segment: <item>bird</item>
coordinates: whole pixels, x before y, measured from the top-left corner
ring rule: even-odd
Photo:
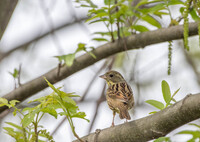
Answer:
[[[120,73],[116,71],[112,70],[98,77],[105,79],[107,83],[108,87],[107,91],[106,92],[106,97],[107,103],[109,107],[113,112],[113,116],[112,123],[111,127],[115,126],[114,121],[116,113],[120,113],[119,114],[120,119],[126,119],[126,122],[131,119],[130,115],[128,111],[129,109],[133,108],[134,104],[134,100],[133,93],[131,88]]]

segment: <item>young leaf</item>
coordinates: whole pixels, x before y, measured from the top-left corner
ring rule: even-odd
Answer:
[[[57,113],[54,108],[48,106],[40,110],[43,111],[41,112],[47,113],[53,116],[57,119]]]
[[[156,111],[152,111],[154,112],[150,112],[149,114],[154,114],[158,112]]]
[[[4,98],[1,98],[0,96],[0,107],[5,106],[3,105],[8,105],[8,100]]]
[[[31,123],[33,122],[35,115],[35,113],[33,112],[26,114],[22,120],[21,123],[22,123],[24,127],[26,127]]]
[[[167,105],[169,103],[171,99],[171,95],[170,88],[168,84],[164,79],[162,82],[161,88],[162,86],[162,91],[163,97]]]
[[[164,104],[161,102],[154,100],[149,100],[145,101],[145,102],[161,110],[164,108]]]
[[[73,63],[75,58],[75,53],[71,54],[65,55],[65,60],[64,60],[66,65],[70,67],[70,65],[71,67]]]
[[[104,4],[107,5],[114,5],[115,4],[115,0],[104,0]]]
[[[86,116],[87,115],[83,112],[79,112],[75,114],[72,114],[72,117],[75,117],[83,119],[89,122],[91,121],[85,118]]]
[[[168,5],[179,5],[177,4],[185,5],[183,4],[185,3],[180,0],[170,0],[168,3]]]
[[[106,41],[107,43],[108,40],[104,38],[94,38],[91,40],[95,40],[100,42],[101,41]]]
[[[151,16],[149,15],[145,15],[147,16],[142,17],[142,21],[143,20],[154,26],[158,28],[161,28],[161,24],[155,19]]]
[[[21,102],[17,100],[12,100],[10,101],[9,102],[12,107],[13,107],[17,104],[15,103]]]
[[[146,27],[142,25],[134,25],[130,27],[136,30],[136,31],[143,32],[149,31],[150,30]]]
[[[86,53],[87,53],[95,59],[96,59],[96,57],[94,53],[90,51],[88,52],[87,50]]]
[[[20,130],[22,130],[24,129],[20,126],[11,122],[5,122],[5,123],[14,127]]]
[[[153,141],[154,142],[171,142],[170,138],[168,137],[159,137],[159,138]]]
[[[181,88],[178,89],[173,93],[172,98],[177,94],[180,89]]]
[[[200,131],[196,130],[196,131],[189,130],[186,130],[182,131],[176,134],[187,134],[192,135],[194,139],[199,138],[200,136]]]
[[[15,68],[13,73],[9,72],[14,78],[17,78],[19,74],[19,71]]]
[[[44,77],[45,80],[50,88],[51,88],[58,94],[61,92],[53,86],[48,80]]]
[[[190,11],[190,14],[193,20],[198,21],[200,20],[200,18],[197,14],[194,8],[193,7]]]
[[[190,123],[188,124],[196,127],[200,129],[200,125],[198,125],[194,123]]]
[[[79,42],[78,47],[75,53],[82,51],[85,51],[86,50],[86,46],[85,48],[86,44],[84,43],[80,43]]]

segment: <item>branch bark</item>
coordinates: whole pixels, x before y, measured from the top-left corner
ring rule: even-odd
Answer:
[[[144,142],[164,136],[175,129],[187,123],[197,119],[200,118],[200,93],[196,94],[187,96],[182,100],[155,114],[136,120],[126,123],[113,127],[104,129],[99,132],[101,133],[92,133],[82,138],[84,141],[91,142],[95,141],[102,142],[108,141],[111,142]],[[72,142],[79,142],[76,140]]]
[[[41,76],[31,81],[30,81],[9,93],[3,96],[5,98],[9,100],[13,100],[15,99],[21,101],[22,101],[33,95],[38,92],[48,87],[46,82],[44,81],[43,76],[44,76],[53,84],[87,67],[105,58],[120,52],[124,51],[124,47],[123,40],[126,40],[127,47],[127,51],[128,50],[143,48],[148,45],[164,42],[172,40],[181,39],[183,38],[183,26],[181,25],[177,26],[166,28],[161,29],[153,31],[146,32],[139,34],[130,36],[125,39],[115,41],[114,43],[108,43],[98,47],[94,50],[92,51],[95,56],[97,56],[95,60],[91,55],[87,54],[87,53],[81,56],[76,58],[72,66],[68,67],[64,66],[60,69],[60,73],[58,77],[57,74],[57,68],[55,68]],[[199,34],[198,33],[198,23],[197,22],[193,23],[189,23],[189,34],[190,36]],[[0,109],[0,113],[6,109],[5,107],[1,107]]]
[[[17,4],[18,0],[0,0],[0,41],[6,28],[8,24],[14,10]]]

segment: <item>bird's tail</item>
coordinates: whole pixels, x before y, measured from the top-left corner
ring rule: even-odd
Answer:
[[[128,120],[132,119],[131,118],[127,109],[125,108],[121,108],[123,109],[120,109],[119,115],[120,119],[124,119],[124,118]]]

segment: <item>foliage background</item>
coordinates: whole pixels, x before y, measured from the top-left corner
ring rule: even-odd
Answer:
[[[0,62],[0,77],[1,81],[0,90],[1,97],[15,88],[13,78],[8,72],[13,72],[14,68],[19,68],[20,63],[22,65],[21,72],[21,84],[25,83],[45,73],[59,64],[55,56],[72,53],[76,50],[78,42],[87,43],[87,45],[96,47],[104,43],[90,40],[95,36],[91,34],[98,31],[106,31],[105,27],[102,23],[90,24],[86,23],[82,20],[76,23],[77,19],[86,19],[87,15],[87,8],[76,8],[77,4],[68,0],[62,0],[58,1],[50,0],[20,0],[17,5],[4,35],[0,42],[0,52],[6,52],[15,48],[19,47],[34,37],[37,37],[48,31],[52,30],[54,31],[46,36],[33,41],[24,48],[17,50],[2,60]],[[146,100],[153,99],[163,101],[161,90],[161,81],[166,80],[170,85],[172,91],[176,91],[179,87],[181,88],[178,94],[175,98],[179,100],[183,98],[190,93],[196,93],[200,92],[199,86],[200,82],[199,71],[200,73],[199,62],[200,52],[198,42],[198,36],[189,38],[190,52],[184,50],[182,40],[173,41],[172,66],[172,72],[170,76],[167,75],[168,55],[168,43],[164,43],[148,46],[143,49],[128,51],[121,57],[122,63],[114,66],[114,69],[120,71],[131,86],[135,95],[136,104],[135,109],[131,111],[132,120],[147,116],[149,112],[157,110],[144,102]],[[78,104],[81,110],[85,111],[89,120],[93,120],[96,109],[96,105],[101,93],[104,83],[105,82],[97,77],[105,72],[103,69],[100,74],[96,75],[96,73],[105,61],[101,61],[75,74],[56,84],[57,87],[64,85],[64,92],[75,92],[82,97],[93,76],[97,76],[88,93],[84,101]],[[101,103],[97,112],[97,117],[91,131],[93,132],[97,129],[102,129],[110,126],[112,118],[112,113],[105,101]],[[55,140],[60,142],[65,141],[70,141],[74,138],[67,123],[65,121],[53,136]],[[74,119],[75,128],[80,137],[88,134],[91,123],[81,120]],[[1,119],[1,131],[0,136],[2,141],[11,141],[14,139],[3,133],[2,127],[7,125],[3,122],[12,121],[20,122],[19,120],[11,114],[8,114]],[[62,119],[60,117],[56,122],[52,116],[45,116],[41,123],[51,132],[54,130]],[[195,129],[194,127],[186,125],[169,134],[173,140],[184,140],[188,138],[187,136],[172,135],[184,129]],[[23,102],[20,107],[27,106],[27,102],[39,97],[50,93],[50,88],[44,90]],[[170,23],[169,16],[164,16],[161,22],[162,27],[167,27]],[[173,6],[169,8],[175,17],[179,16],[179,6]],[[116,116],[116,123],[120,124],[124,122]],[[145,23],[151,31],[157,29]],[[67,25],[58,30],[53,30],[63,24]],[[103,5],[103,1],[94,1],[98,5]],[[79,52],[77,56],[82,54],[85,52]],[[68,25],[65,23],[72,23]]]

